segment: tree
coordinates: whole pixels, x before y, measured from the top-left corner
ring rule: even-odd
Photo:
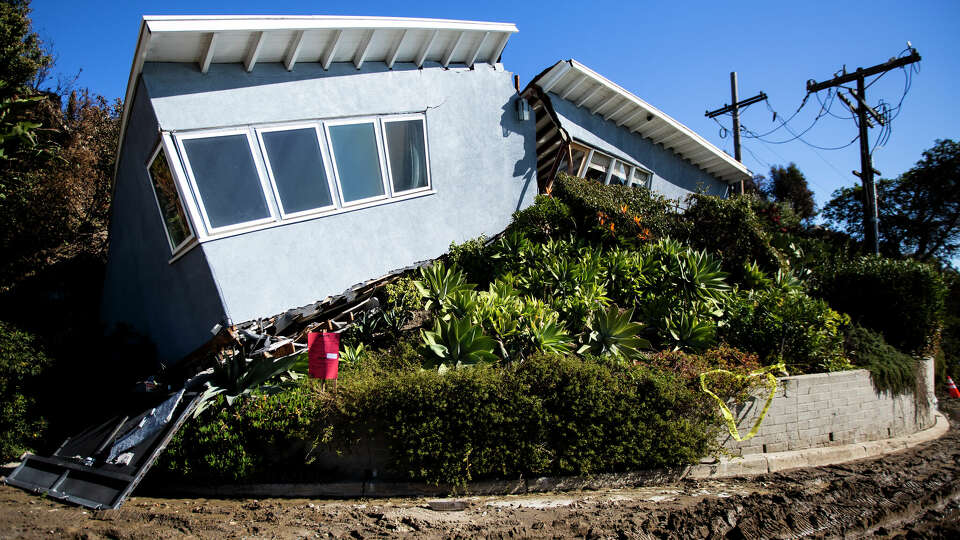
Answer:
[[[876,182],[881,250],[887,256],[909,256],[923,261],[937,259],[945,263],[960,254],[960,143],[948,140],[935,140],[935,145],[924,152],[915,166],[895,179],[882,179]],[[862,241],[863,235],[863,187],[857,186],[838,189],[822,211],[828,222]]]
[[[790,163],[786,168],[782,166],[772,166],[770,172],[770,177],[767,187],[770,196],[776,201],[790,204],[798,216],[803,220],[807,220],[816,215],[816,207],[812,193],[803,174],[794,163]]]
[[[52,58],[35,32],[33,32],[29,15],[30,11],[29,0],[0,0],[0,80],[4,84],[0,89],[0,98],[8,98],[17,93],[21,93],[27,88],[32,88],[38,75],[42,75],[52,64]]]

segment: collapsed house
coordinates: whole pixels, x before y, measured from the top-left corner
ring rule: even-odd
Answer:
[[[118,154],[102,315],[108,329],[124,324],[154,340],[160,361],[176,361],[210,339],[210,327],[269,316],[340,292],[360,280],[441,255],[451,243],[503,230],[513,212],[530,204],[536,194],[534,123],[518,119],[515,84],[498,59],[515,29],[513,24],[372,17],[144,17],[127,89]]]
[[[155,342],[159,360],[168,364],[198,351],[211,340],[210,330],[243,324],[261,334],[277,334],[293,322],[317,321],[357,298],[356,288],[346,296],[335,296],[357,283],[443,254],[451,243],[503,231],[513,212],[530,205],[537,192],[547,192],[559,170],[608,183],[643,186],[677,200],[696,189],[724,197],[730,185],[750,177],[747,169],[680,123],[574,60],[559,62],[536,77],[521,93],[499,60],[510,36],[517,31],[514,24],[373,17],[144,17],[127,88],[115,179],[108,260],[101,312],[108,331],[124,324]],[[370,282],[358,288],[369,296]]]
[[[747,168],[676,120],[575,60],[558,62],[538,75],[527,85],[522,94],[535,111],[537,139],[537,175],[540,191],[548,191],[557,173],[564,172],[605,183],[645,187],[667,197],[682,202],[688,194],[698,191],[725,197],[731,186],[752,177]]]

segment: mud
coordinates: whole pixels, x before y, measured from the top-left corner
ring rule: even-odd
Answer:
[[[960,402],[943,403],[951,417],[951,429],[944,437],[896,454],[834,466],[722,481],[684,481],[674,485],[649,488],[521,496],[465,497],[460,505],[433,505],[426,499],[343,501],[292,499],[246,500],[180,499],[134,496],[119,510],[91,511],[38,497],[8,486],[0,486],[0,538],[183,538],[363,538],[405,536],[420,538],[569,538],[822,538],[823,537],[960,538]],[[466,507],[455,512],[443,507]]]

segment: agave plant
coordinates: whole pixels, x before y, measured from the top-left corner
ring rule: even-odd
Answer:
[[[540,325],[528,324],[527,331],[533,348],[540,352],[564,354],[570,352],[572,348],[573,339],[563,328],[559,323],[552,321]]]
[[[420,269],[421,280],[414,282],[415,286],[426,301],[426,309],[434,311],[442,310],[451,295],[459,292],[472,291],[476,285],[467,283],[463,274],[456,268],[447,268],[442,262],[438,261],[432,265]]]
[[[622,312],[615,306],[611,306],[607,311],[595,313],[588,324],[588,331],[585,335],[584,343],[577,351],[580,355],[587,352],[600,356],[610,356],[633,359],[639,356],[641,349],[648,349],[652,347],[649,341],[637,336],[642,328],[641,324],[631,322],[633,314],[633,309]]]
[[[771,280],[766,275],[755,261],[744,264],[744,279],[746,288],[753,290],[765,290],[769,288],[771,284]]]
[[[340,361],[349,365],[356,365],[365,357],[368,351],[363,343],[359,343],[355,346],[345,345],[340,352]]]
[[[472,365],[482,362],[494,362],[498,358],[493,354],[496,344],[492,338],[483,335],[481,327],[475,325],[467,318],[450,317],[449,320],[436,319],[432,331],[421,330],[421,335],[426,345],[437,361],[427,365],[446,364],[454,366]]]
[[[716,328],[712,322],[702,320],[692,314],[682,311],[678,316],[667,316],[664,322],[665,337],[668,344],[674,350],[681,350],[701,352],[713,345],[715,341]]]
[[[256,390],[269,394],[277,393],[296,384],[297,380],[304,376],[291,371],[294,365],[303,360],[306,353],[298,353],[280,358],[262,358],[254,360],[248,360],[243,350],[230,349],[218,355],[214,368],[213,378],[206,383],[206,387],[192,416],[197,417],[212,404],[215,397],[224,393],[228,405],[232,405],[241,396]]]
[[[477,294],[471,290],[460,290],[448,295],[443,308],[444,318],[448,318],[451,316],[459,318],[471,318],[477,308]]]

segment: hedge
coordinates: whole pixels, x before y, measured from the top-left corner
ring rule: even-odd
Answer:
[[[869,256],[827,265],[817,272],[817,293],[828,301],[834,309],[849,314],[854,322],[880,333],[888,343],[906,353],[920,353],[934,345],[943,320],[945,303],[948,291],[944,280],[932,265],[910,260],[898,260]]]
[[[449,371],[345,369],[335,397],[316,395],[307,383],[293,391],[268,397],[252,395],[233,407],[214,407],[185,425],[170,446],[160,468],[191,482],[302,481],[330,477],[308,462],[312,447],[339,452],[356,452],[363,440],[379,440],[390,448],[389,477],[458,485],[474,479],[511,478],[533,475],[575,475],[654,468],[692,463],[716,450],[720,421],[717,411],[688,378],[656,366],[618,364],[573,356],[539,355],[511,367],[478,367]]]
[[[24,451],[41,441],[47,423],[39,414],[35,398],[36,390],[41,383],[41,377],[51,361],[39,347],[34,336],[0,320],[0,460],[6,461],[16,457]]]

